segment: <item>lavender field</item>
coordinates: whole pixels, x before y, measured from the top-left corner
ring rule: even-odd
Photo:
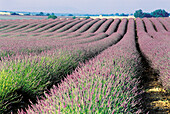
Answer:
[[[81,113],[94,114],[98,113],[107,114],[124,114],[164,112],[169,113],[170,107],[170,45],[170,18],[166,18],[142,18],[104,19],[106,18],[86,19],[71,19],[46,19],[38,20],[34,19],[26,20],[0,20],[0,113],[6,114],[10,113],[27,114],[51,114],[60,113],[77,114]],[[162,95],[158,98],[156,97],[152,98],[153,95],[157,96]]]

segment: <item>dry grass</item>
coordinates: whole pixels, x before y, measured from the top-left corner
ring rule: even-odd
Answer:
[[[160,112],[161,113],[170,113],[169,111],[170,107],[170,94],[168,94],[167,89],[166,91],[158,80],[153,80],[155,81],[151,81],[146,84],[147,88],[145,91],[148,95],[149,93],[149,98],[151,101],[152,102],[148,102],[150,106],[150,110],[154,110],[156,111],[152,113],[156,113],[158,109]]]
[[[148,93],[149,92],[164,92],[165,93],[166,92],[165,89],[159,87],[155,87],[153,88],[145,91]]]
[[[151,104],[153,107],[154,108],[160,107],[158,108],[160,109],[170,109],[170,101],[166,100],[162,101],[163,100],[157,100],[159,101],[155,101],[151,102]]]

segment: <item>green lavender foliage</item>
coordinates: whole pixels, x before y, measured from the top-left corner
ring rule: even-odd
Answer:
[[[124,59],[122,56],[120,59],[114,60],[108,53],[104,53],[110,56],[107,58],[103,56],[104,54],[101,56],[92,60],[85,64],[85,66],[76,70],[72,75],[68,76],[66,80],[60,84],[59,89],[55,86],[50,90],[51,94],[45,94],[47,99],[45,100],[39,100],[37,105],[32,105],[27,111],[28,114],[37,113],[44,113],[42,114],[51,113],[105,113],[109,114],[113,113],[117,114],[122,113],[135,113],[141,112],[141,109],[133,108],[140,102],[135,98],[139,95],[137,87],[139,83],[138,79],[136,76],[135,64],[133,64],[128,60],[124,61]],[[22,111],[18,113],[25,113]]]
[[[138,87],[140,83],[140,74],[142,70],[140,65],[141,59],[135,45],[135,24],[133,19],[129,19],[128,30],[122,40],[113,46],[107,49],[103,52],[87,63],[82,67],[77,69],[72,75],[67,76],[67,79],[60,84],[58,88],[55,86],[51,89],[50,94],[45,94],[46,97],[38,101],[38,104],[34,105],[33,103],[25,112],[29,114],[36,113],[44,113],[42,114],[51,113],[98,113],[117,114],[124,113],[129,114],[140,113],[142,112],[141,103],[141,93],[144,93]],[[22,109],[18,114],[23,114],[25,113]]]
[[[63,79],[65,75],[70,73],[73,69],[77,67],[79,60],[77,59],[77,55],[73,55],[67,52],[62,52],[61,51],[51,54],[48,55],[48,54],[41,56],[42,55],[30,57],[26,57],[23,59],[18,58],[14,60],[8,61],[10,60],[3,60],[0,64],[1,65],[0,72],[0,111],[4,111],[9,108],[6,107],[10,106],[13,103],[19,102],[23,98],[17,99],[20,96],[18,92],[23,93],[27,93],[30,98],[34,98],[35,99],[37,95],[38,97],[42,95],[44,90],[49,86],[61,81],[61,79]]]

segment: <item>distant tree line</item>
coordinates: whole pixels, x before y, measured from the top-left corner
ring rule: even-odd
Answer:
[[[38,13],[40,14],[36,14],[36,16],[44,16],[46,15],[42,12]]]
[[[147,18],[154,17],[169,17],[169,13],[164,10],[160,9],[154,11],[150,13],[146,13],[144,12],[140,9],[136,11],[135,10],[134,16],[135,18],[139,17],[140,18],[149,17]]]
[[[20,15],[18,13],[14,12],[10,12],[11,15]]]
[[[44,14],[43,12],[38,13],[40,14],[36,14],[36,16],[48,16],[48,19],[56,19],[57,17],[57,15],[56,17],[54,13],[49,14],[51,13]]]

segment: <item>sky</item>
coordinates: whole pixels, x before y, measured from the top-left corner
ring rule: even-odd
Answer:
[[[170,0],[0,0],[0,10],[11,11],[19,11],[38,12],[46,12],[53,13],[51,12],[58,13],[74,13],[93,14],[100,14],[104,13],[105,14],[124,13],[134,13],[136,10],[141,9],[145,12],[151,12],[157,9],[165,9],[165,11],[170,12]]]

